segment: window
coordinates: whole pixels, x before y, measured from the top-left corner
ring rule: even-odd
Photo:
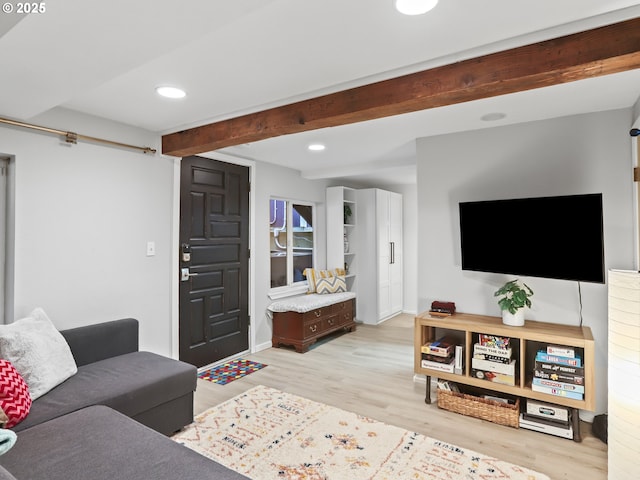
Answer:
[[[313,268],[314,262],[314,256],[313,205],[279,199],[270,199],[270,272],[272,288],[292,285],[301,282],[305,282],[306,278],[303,273],[306,268]]]

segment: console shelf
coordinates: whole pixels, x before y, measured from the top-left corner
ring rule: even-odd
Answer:
[[[524,326],[518,327],[503,325],[501,318],[489,316],[461,313],[442,318],[431,316],[426,312],[415,316],[414,349],[414,373],[428,376],[425,403],[431,403],[430,388],[430,376],[434,377],[497,392],[524,398],[534,399],[571,408],[595,411],[594,342],[590,328],[531,321],[526,321]],[[537,350],[550,344],[574,347],[581,355],[584,367],[584,398],[580,400],[534,391],[531,387],[534,367],[534,358]],[[473,377],[471,368],[474,342],[479,334],[492,335],[511,338],[513,357],[516,361],[516,374],[515,385],[504,385]],[[464,346],[464,360],[462,374],[447,373],[422,367],[421,347],[426,343],[437,339],[446,333],[456,338],[459,344]],[[574,411],[574,430],[579,440],[579,425],[577,411]]]

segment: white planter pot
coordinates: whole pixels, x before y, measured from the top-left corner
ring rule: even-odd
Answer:
[[[515,314],[511,314],[508,310],[502,310],[502,316],[503,324],[511,326],[523,326],[525,322],[524,315],[524,308],[519,308]]]

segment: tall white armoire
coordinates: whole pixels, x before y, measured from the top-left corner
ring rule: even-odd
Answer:
[[[358,272],[358,288],[356,301],[357,319],[367,324],[377,324],[402,311],[403,305],[403,244],[402,195],[379,189],[363,189],[356,191],[356,202],[358,206],[358,226],[357,249],[359,259]]]

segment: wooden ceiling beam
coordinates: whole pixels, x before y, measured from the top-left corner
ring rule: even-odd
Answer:
[[[640,68],[640,17],[630,20],[554,39],[491,54],[326,95],[169,134],[162,136],[162,150],[164,154],[180,157],[194,155],[235,145],[253,142],[277,136],[348,124],[549,86]]]

